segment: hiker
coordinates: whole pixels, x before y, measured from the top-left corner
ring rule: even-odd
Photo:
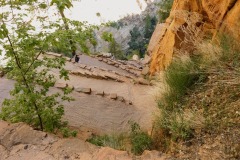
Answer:
[[[75,55],[75,62],[78,63],[80,59],[79,55]]]

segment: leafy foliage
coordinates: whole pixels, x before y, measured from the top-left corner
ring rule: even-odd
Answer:
[[[157,5],[159,5],[159,9],[158,13],[159,17],[159,21],[162,23],[164,23],[167,18],[169,17],[171,10],[174,0],[163,0]]]
[[[69,20],[64,17],[62,19],[65,25],[65,31],[61,26],[60,21],[54,22],[48,22],[46,16],[39,14],[44,12],[54,4],[56,4],[59,10],[64,16],[64,9],[72,7],[71,1],[67,0],[53,0],[50,4],[46,1],[39,2],[34,0],[29,1],[21,0],[9,0],[5,1],[0,1],[0,7],[11,9],[12,13],[4,9],[0,17],[1,24],[0,27],[0,45],[2,45],[8,59],[7,68],[9,68],[7,76],[15,80],[15,87],[10,93],[12,97],[9,99],[5,99],[2,105],[2,110],[0,114],[0,118],[12,122],[25,122],[33,126],[38,129],[53,132],[58,128],[66,126],[66,123],[62,121],[62,117],[64,114],[64,108],[62,104],[63,101],[69,101],[73,100],[68,95],[73,90],[67,87],[62,90],[62,92],[49,92],[50,88],[53,87],[57,79],[68,80],[68,73],[64,68],[65,62],[65,58],[48,58],[43,55],[53,47],[60,46],[66,49],[68,44],[64,45],[67,39],[70,45],[70,49],[72,50],[76,49],[75,43],[72,38],[81,38],[85,40],[78,41],[82,48],[86,47],[85,43],[90,31],[83,33],[84,26],[78,22]],[[41,24],[41,29],[37,28],[32,21],[35,21]],[[59,72],[59,76],[51,73],[52,68]],[[32,19],[28,17],[34,11],[37,16]],[[67,27],[75,26],[74,31]],[[49,31],[56,31],[53,33],[49,33]],[[23,8],[24,8],[21,12],[17,12]]]
[[[89,142],[98,146],[106,146],[116,149],[120,150],[124,150],[126,149],[125,146],[125,142],[127,137],[123,134],[119,134],[121,135],[111,135],[95,136],[91,137],[93,138],[88,139],[88,143]]]
[[[130,121],[129,124],[131,125],[131,129],[130,133],[124,133],[117,135],[108,135],[98,136],[96,135],[89,139],[87,141],[98,146],[107,146],[111,147],[115,149],[122,150],[128,150],[135,154],[135,155],[139,155],[143,153],[143,151],[147,149],[151,149],[152,144],[152,140],[150,136],[146,133],[142,131],[140,127],[137,123]]]
[[[78,47],[80,51],[84,53],[88,53],[89,55],[89,49],[87,44],[92,44],[90,45],[97,46],[97,42],[94,36],[93,30],[97,27],[93,26],[89,26],[85,23],[84,23],[77,21],[69,20],[69,19],[65,22],[68,22],[69,29],[67,30],[63,27],[61,25],[57,24],[54,26],[52,23],[52,27],[56,28],[55,32],[49,34],[47,37],[53,41],[52,44],[49,49],[51,51],[64,54],[66,56],[71,56],[72,52],[76,52],[76,51]],[[61,21],[57,22],[57,23],[61,23],[59,22]]]
[[[123,52],[122,51],[120,46],[116,41],[113,36],[112,33],[107,32],[103,32],[102,35],[102,39],[107,42],[109,43],[109,52],[113,54],[115,58],[124,60],[125,59],[127,58],[125,57]]]
[[[132,147],[132,152],[137,155],[142,154],[144,150],[148,150],[151,149],[152,141],[151,137],[146,133],[142,131],[139,125],[139,124],[132,122],[131,123],[131,132],[130,136]]]
[[[157,21],[156,17],[151,17],[148,15],[147,15],[144,21],[145,21],[145,25],[144,28],[143,33],[141,33],[138,26],[135,26],[130,32],[131,38],[128,44],[130,52],[135,51],[139,51],[140,57],[144,57],[144,55],[146,51],[146,49],[151,37],[157,23]]]

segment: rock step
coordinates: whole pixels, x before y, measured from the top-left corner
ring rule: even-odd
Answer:
[[[137,71],[141,71],[140,72],[143,70],[138,67],[132,64],[128,63],[124,61],[118,60],[112,60],[111,58],[107,58],[99,56],[96,56],[94,57],[100,61],[104,62],[110,65],[114,66],[118,68],[120,68],[124,70],[129,69]]]
[[[82,93],[90,95],[96,95],[100,96],[114,100],[119,101],[125,103],[129,105],[133,105],[132,101],[128,100],[127,100],[123,97],[122,96],[118,96],[117,93],[107,93],[103,91],[93,91],[92,88],[86,88],[77,86],[77,87],[72,86],[67,83],[56,82],[54,86],[55,87],[61,89],[63,89],[70,86],[73,90],[79,93]]]
[[[71,74],[84,77],[98,79],[112,80],[118,82],[125,82],[125,80],[120,76],[116,75],[113,73],[103,72],[99,72],[95,70],[96,71],[82,70],[78,69],[78,70],[71,71],[70,69],[69,73]]]

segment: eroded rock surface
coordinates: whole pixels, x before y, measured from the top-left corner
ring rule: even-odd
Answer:
[[[196,37],[200,36],[215,37],[216,33],[221,32],[230,34],[234,39],[240,40],[240,1],[238,0],[179,0],[175,0],[173,4],[171,13],[169,17],[164,24],[157,26],[149,45],[148,52],[151,55],[152,59],[150,67],[150,71],[152,74],[160,70],[164,70],[170,63],[177,52],[174,50],[182,49],[185,51],[191,51],[193,41],[187,42],[189,43],[184,42],[185,38],[190,35],[183,29],[187,27],[195,28],[195,33],[200,32]]]
[[[63,139],[51,134],[39,131],[34,130],[30,127],[24,123],[10,124],[4,121],[0,121],[0,160],[63,160],[67,159],[71,160],[75,160],[79,159],[84,160],[132,160],[134,156],[129,154],[125,151],[120,151],[107,147],[98,147],[91,144],[82,140],[75,138],[67,138]],[[165,155],[161,154],[160,152],[154,151],[146,151],[143,156],[135,157],[140,160],[157,160],[166,159]]]

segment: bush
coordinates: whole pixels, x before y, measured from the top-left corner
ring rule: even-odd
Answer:
[[[172,63],[168,68],[165,73],[166,91],[163,96],[164,96],[165,105],[170,106],[167,108],[172,109],[174,108],[172,108],[175,102],[181,101],[181,99],[186,93],[188,88],[190,87],[199,79],[200,75],[197,69],[199,69],[198,68],[195,63],[189,60],[188,60],[184,62],[181,60],[177,60],[173,62]]]
[[[150,136],[146,133],[141,130],[139,125],[136,123],[132,123],[131,126],[131,132],[130,136],[132,147],[131,151],[136,155],[138,155],[142,154],[144,150],[148,150],[151,149],[152,144],[152,140]]]
[[[158,14],[159,16],[159,20],[161,23],[165,22],[165,20],[169,17],[170,13],[174,0],[163,0],[157,5],[161,6],[159,8]]]
[[[71,130],[67,127],[62,127],[60,130],[62,135],[64,135],[62,136],[66,138],[71,136],[73,137],[76,137],[77,135],[77,131],[73,131]]]
[[[119,134],[121,135],[108,135],[98,136],[96,135],[89,139],[87,141],[95,145],[100,146],[106,146],[119,150],[124,150],[126,149],[125,144],[125,142],[127,138],[124,134]]]
[[[131,127],[131,131],[129,135],[128,133],[117,135],[108,135],[98,136],[96,135],[89,139],[87,141],[98,146],[106,146],[119,150],[128,150],[132,152],[133,154],[138,155],[142,154],[144,150],[148,150],[151,149],[152,145],[152,140],[150,136],[146,133],[141,130],[139,125],[137,123],[131,122],[130,123]]]
[[[162,96],[158,101],[158,106],[161,112],[161,114],[157,117],[155,121],[153,137],[157,142],[163,144],[154,144],[154,146],[163,150],[168,150],[172,143],[182,140],[185,141],[190,139],[194,136],[194,131],[192,127],[192,117],[186,117],[185,113],[185,109],[183,104],[184,102],[184,96],[188,93],[188,89],[192,87],[195,83],[200,82],[206,79],[204,74],[200,72],[199,63],[199,58],[193,58],[193,60],[188,59],[184,60],[178,59],[172,62],[165,72],[165,91]]]

